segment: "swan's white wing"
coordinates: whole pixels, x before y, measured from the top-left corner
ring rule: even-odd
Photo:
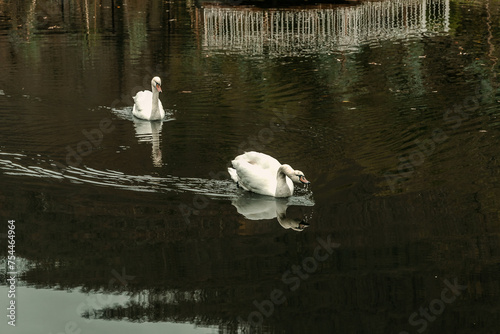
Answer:
[[[134,97],[134,101],[139,110],[150,109],[152,108],[152,99],[153,95],[151,91],[145,90],[137,93]]]
[[[269,168],[263,168],[259,165],[255,164],[251,161],[239,158],[238,157],[232,161],[232,164],[237,173],[239,185],[246,190],[265,195],[274,196],[276,191],[276,173],[271,172]]]
[[[277,182],[276,181],[277,174],[279,167],[280,169],[281,164],[278,160],[266,154],[258,152],[250,151],[252,152],[247,152],[237,157],[236,159],[240,158],[247,161],[252,164],[260,166],[263,171],[269,173],[274,179],[274,186],[276,187]],[[286,182],[290,190],[292,194],[294,189],[293,181],[286,175]],[[275,194],[275,188],[272,196],[276,195]]]
[[[150,119],[152,107],[152,99],[153,95],[151,91],[150,91],[144,90],[146,91],[141,91],[137,93],[134,97],[134,102],[133,115],[139,118],[144,119]]]
[[[272,157],[266,154],[258,152],[253,151],[247,152],[241,155],[236,157],[235,160],[240,160],[245,161],[253,165],[260,166],[264,170],[269,170],[270,173],[276,173],[281,165],[279,161]]]
[[[145,91],[141,91],[137,93],[134,97],[134,102],[133,115],[140,119],[151,120],[153,103],[152,104],[153,96],[153,92],[146,90]],[[162,105],[161,100],[158,99],[158,107],[160,114],[160,119],[163,119],[165,116],[165,112]]]

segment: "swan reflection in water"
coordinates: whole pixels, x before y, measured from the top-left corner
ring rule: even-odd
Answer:
[[[288,207],[293,205],[304,206],[313,206],[314,202],[309,198],[291,198],[276,198],[250,193],[245,193],[232,201],[232,205],[236,207],[237,211],[247,219],[252,220],[263,220],[276,218],[281,226],[285,229],[291,229],[297,231],[302,231],[309,226],[305,217],[301,218],[297,218],[287,217],[286,211]]]
[[[147,121],[138,119],[134,117],[133,121],[136,134],[139,142],[152,142],[152,152],[151,156],[152,158],[153,166],[158,167],[162,167],[162,153],[160,145],[161,137],[161,133],[163,122],[161,121]]]
[[[175,120],[173,112],[170,110],[165,110],[165,117],[161,120],[152,121],[139,119],[133,115],[132,107],[127,107],[123,108],[115,108],[111,109],[115,115],[116,115],[121,119],[134,122],[135,135],[139,143],[152,143],[152,154],[151,154],[153,166],[157,167],[161,167],[163,163],[162,159],[161,142],[161,135],[163,123],[170,121]]]

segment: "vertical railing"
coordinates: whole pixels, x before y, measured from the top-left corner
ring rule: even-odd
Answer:
[[[288,52],[305,48],[319,51],[334,48],[346,48],[355,47],[368,40],[399,38],[412,34],[428,32],[446,32],[449,28],[449,0],[395,0],[382,2],[367,2],[357,6],[322,9],[292,10],[270,10],[240,9],[213,7],[203,8],[204,41],[203,46],[210,49],[229,49],[254,53],[263,52],[265,48],[274,53]]]

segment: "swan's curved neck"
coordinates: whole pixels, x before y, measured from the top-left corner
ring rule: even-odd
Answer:
[[[154,119],[158,119],[160,118],[159,103],[159,93],[155,86],[152,86],[152,107],[151,118]]]
[[[287,197],[292,195],[293,191],[293,189],[291,190],[286,181],[286,178],[287,174],[293,174],[293,170],[290,166],[285,164],[280,166],[277,172],[277,181],[276,192],[275,196],[278,197]]]

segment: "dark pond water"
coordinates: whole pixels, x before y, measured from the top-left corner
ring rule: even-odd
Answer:
[[[0,210],[2,222],[0,245],[2,318],[1,333],[254,333],[497,333],[500,323],[500,96],[497,88],[500,6],[496,1],[399,0],[277,9],[202,5],[189,1],[129,0],[0,1]],[[226,170],[232,158],[249,149],[264,152],[304,172],[312,185],[298,188],[291,198],[279,200],[243,193],[230,180]],[[132,118],[133,94],[149,87],[154,74],[162,78],[161,100],[168,113],[164,122],[145,122]],[[9,262],[9,228],[15,227],[15,268]],[[15,302],[15,328],[9,324],[10,302]],[[17,273],[15,283],[6,280],[14,269]]]

